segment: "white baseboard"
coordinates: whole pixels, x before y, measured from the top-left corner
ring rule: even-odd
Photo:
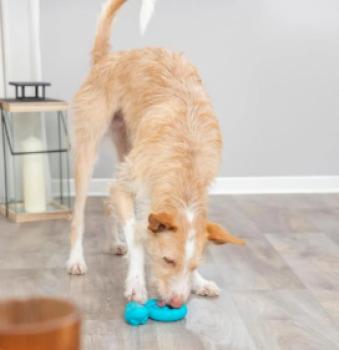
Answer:
[[[308,177],[221,177],[217,178],[209,193],[213,194],[257,194],[290,193],[339,193],[339,176],[310,176]]]
[[[217,177],[210,190],[210,194],[262,194],[285,193],[339,193],[339,176],[312,176],[308,177]],[[89,196],[106,196],[108,192],[108,184],[112,182],[112,179],[98,179],[96,178],[91,180],[88,193]],[[72,196],[75,196],[74,181],[72,178],[71,181],[70,191]],[[57,189],[58,183],[56,179],[52,185],[54,189]]]

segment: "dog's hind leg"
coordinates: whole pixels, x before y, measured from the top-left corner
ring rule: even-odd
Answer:
[[[71,274],[84,274],[86,271],[86,264],[84,258],[82,241],[84,226],[84,213],[86,201],[88,186],[93,169],[99,143],[104,132],[107,127],[107,121],[108,117],[104,101],[97,99],[91,103],[91,96],[84,96],[79,102],[75,101],[75,117],[74,122],[75,144],[75,163],[74,174],[76,198],[71,225],[71,232],[70,236],[71,242],[71,250],[69,259],[67,263],[68,272]]]
[[[114,145],[115,145],[117,155],[119,163],[123,161],[125,157],[129,152],[131,148],[127,131],[126,123],[124,119],[124,115],[122,111],[118,110],[114,115],[112,121],[110,125],[110,130]]]
[[[112,254],[119,255],[125,255],[127,252],[127,246],[125,242],[120,235],[118,229],[118,222],[114,208],[113,200],[109,197],[110,198],[106,198],[104,203],[105,207],[106,223],[106,227],[108,235],[109,244],[109,250]]]
[[[112,199],[114,197],[111,192],[109,196],[105,201],[106,225],[108,235],[109,245],[109,250],[114,254],[119,255],[123,255],[127,253],[127,247],[124,239],[119,235],[118,228],[118,223],[116,215],[114,208],[114,203]],[[130,145],[128,139],[126,125],[124,120],[122,111],[120,110],[114,114],[110,126],[110,134],[116,150],[117,156],[119,163],[121,163],[130,150]]]

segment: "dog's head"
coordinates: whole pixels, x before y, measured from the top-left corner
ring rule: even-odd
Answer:
[[[188,210],[183,213],[167,212],[155,214],[150,214],[148,220],[148,227],[149,233],[147,245],[148,253],[153,264],[154,278],[155,285],[162,299],[173,307],[179,307],[186,302],[191,290],[191,276],[193,271],[202,263],[205,247],[209,240],[217,244],[231,243],[239,245],[245,245],[244,241],[233,236],[219,225],[212,223],[206,221],[204,215],[195,215],[192,211]]]

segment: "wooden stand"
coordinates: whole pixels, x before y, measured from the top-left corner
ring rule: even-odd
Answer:
[[[4,100],[0,101],[0,108],[4,111],[13,113],[30,112],[38,112],[59,111],[67,111],[68,107],[67,103],[63,101],[53,100],[46,100],[30,102],[14,100]]]
[[[44,212],[38,213],[27,213],[22,210],[22,213],[19,208],[23,208],[23,203],[10,204],[8,210],[8,218],[12,221],[19,223],[28,222],[41,221],[61,219],[70,219],[72,212],[69,208],[53,201],[46,204],[51,209]],[[0,212],[2,215],[6,215],[6,207],[4,204],[0,204]],[[16,208],[20,210],[15,211],[13,208]],[[52,210],[53,207],[56,210]]]

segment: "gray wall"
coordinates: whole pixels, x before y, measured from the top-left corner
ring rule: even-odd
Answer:
[[[223,164],[219,176],[294,176],[339,175],[339,2],[326,0],[158,0],[155,13],[144,38],[140,37],[138,19],[140,0],[129,0],[117,19],[112,40],[115,50],[149,46],[164,46],[170,49],[184,52],[197,66],[212,98],[216,113],[219,117],[224,138]],[[89,53],[92,46],[98,16],[103,0],[41,0],[42,12],[42,58],[44,79],[53,82],[51,95],[70,101],[89,70]],[[115,160],[109,141],[103,141],[94,176],[98,178],[107,178],[113,174]]]

